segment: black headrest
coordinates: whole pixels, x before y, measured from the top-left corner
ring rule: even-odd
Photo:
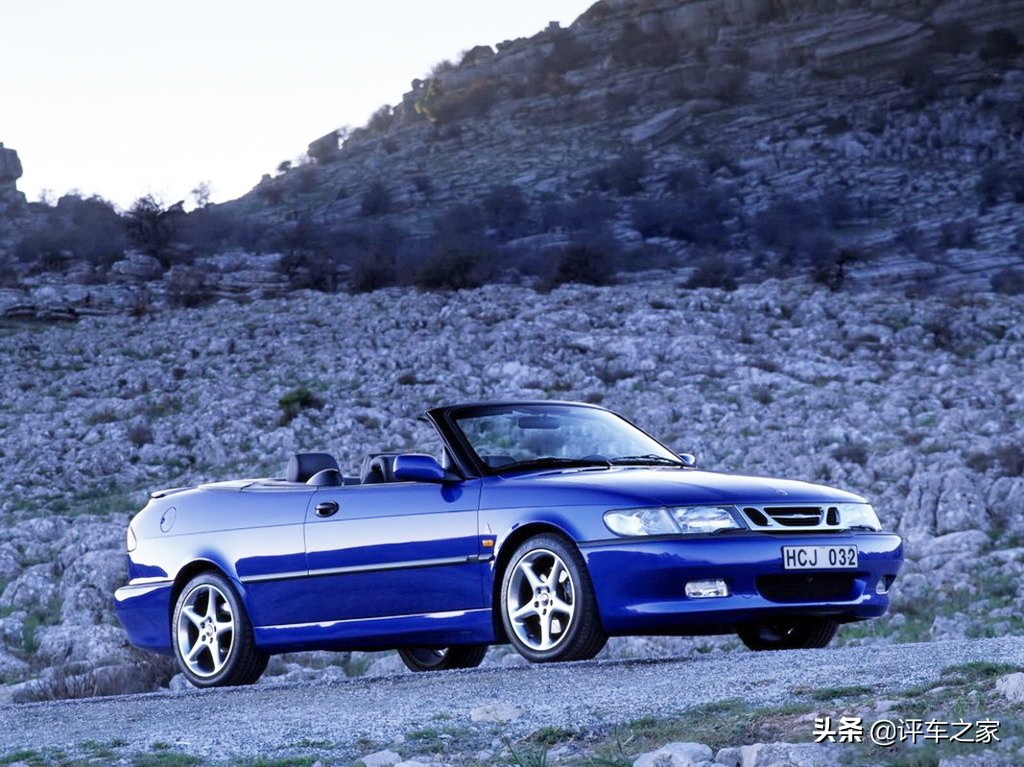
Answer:
[[[400,453],[389,452],[387,453],[372,453],[364,457],[360,471],[360,484],[373,484],[393,481],[393,459]]]
[[[304,483],[317,473],[326,469],[339,470],[339,465],[332,455],[324,453],[296,453],[289,459],[285,477],[287,481]]]
[[[339,470],[332,468],[327,468],[318,472],[308,479],[305,484],[310,486],[325,487],[331,487],[342,486],[344,483],[344,479]]]

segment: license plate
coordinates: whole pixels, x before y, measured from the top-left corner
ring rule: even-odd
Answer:
[[[789,570],[822,569],[853,569],[858,567],[858,550],[856,546],[849,545],[845,546],[782,546],[782,552],[784,569]]]

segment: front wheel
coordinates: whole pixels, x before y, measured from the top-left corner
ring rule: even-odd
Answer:
[[[506,634],[517,651],[529,660],[535,662],[576,661],[593,658],[608,640],[601,624],[593,588],[582,556],[572,543],[559,536],[544,534],[528,539],[515,551],[503,576],[500,602],[501,616]]]
[[[252,628],[241,600],[227,579],[215,572],[205,572],[195,577],[186,584],[176,603],[172,624],[172,640],[179,668],[193,685],[199,687],[210,687],[251,684],[257,681],[267,666],[268,656],[257,649],[254,642]]]
[[[445,670],[478,667],[483,660],[488,649],[487,645],[465,645],[435,648],[399,648],[398,653],[403,661],[411,671],[417,672]]]
[[[828,618],[797,618],[762,621],[743,626],[737,632],[739,637],[748,648],[755,651],[821,648],[826,647],[831,641],[836,633],[839,624],[836,620]]]

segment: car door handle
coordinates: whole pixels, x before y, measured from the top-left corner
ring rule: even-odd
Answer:
[[[339,509],[339,504],[333,501],[329,501],[318,503],[315,508],[316,516],[325,518],[334,515]]]

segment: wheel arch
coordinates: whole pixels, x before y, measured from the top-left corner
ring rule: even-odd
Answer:
[[[183,589],[188,582],[201,573],[208,572],[216,573],[231,582],[235,580],[221,566],[209,559],[197,559],[188,563],[179,570],[173,582],[169,604],[168,625],[170,626],[173,621],[175,607]],[[239,592],[239,597],[244,600],[244,595]]]
[[[494,564],[491,594],[492,620],[496,643],[507,643],[508,639],[501,617],[501,586],[506,571],[516,550],[525,541],[540,534],[552,534],[562,538],[578,549],[577,542],[568,531],[554,523],[547,521],[539,521],[525,524],[514,529],[504,538],[497,552]]]

